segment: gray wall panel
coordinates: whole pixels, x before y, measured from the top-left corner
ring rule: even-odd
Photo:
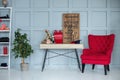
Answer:
[[[31,68],[36,67],[41,68],[42,63],[44,55],[44,51],[39,49],[39,45],[42,40],[44,39],[46,34],[45,34],[44,30],[46,29],[50,30],[51,34],[53,31],[53,30],[57,30],[62,29],[62,14],[65,13],[80,13],[80,39],[82,40],[81,43],[83,43],[86,49],[88,46],[88,40],[87,38],[88,34],[96,34],[100,35],[114,33],[116,36],[115,44],[113,52],[112,61],[112,65],[118,65],[120,68],[120,61],[118,56],[120,56],[120,48],[119,50],[120,44],[120,32],[119,34],[120,28],[120,4],[119,6],[120,0],[12,0],[13,8],[13,22],[12,31],[14,31],[18,28],[21,28],[23,31],[24,33],[27,29],[29,35],[28,36],[30,40],[32,46],[34,50],[34,54],[31,55],[30,58],[27,59],[28,62],[30,62]],[[67,67],[73,66],[76,67],[76,60],[72,60],[64,57],[59,57],[52,60],[47,60],[47,66],[51,67],[52,68],[57,67],[55,68],[64,67],[62,68]],[[20,63],[19,59],[15,60],[13,57],[13,55],[11,55],[11,65],[15,65]],[[79,54],[80,55],[82,51],[83,50],[78,50]],[[73,54],[69,54],[70,56],[74,56],[74,52]],[[12,32],[12,40],[14,39],[13,34]],[[65,51],[58,50],[58,52],[63,52]],[[50,56],[54,54],[52,54],[47,55]],[[14,62],[14,63],[12,62],[13,60]]]

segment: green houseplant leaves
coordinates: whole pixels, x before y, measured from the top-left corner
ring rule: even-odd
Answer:
[[[19,58],[18,57],[22,58],[22,63],[25,63],[24,59],[31,55],[32,52],[33,54],[33,50],[30,44],[29,45],[29,40],[27,38],[27,34],[26,33],[22,34],[20,33],[20,29],[18,29],[14,32],[14,36],[15,38],[13,44],[14,47],[13,47],[12,51],[14,52],[15,58]]]

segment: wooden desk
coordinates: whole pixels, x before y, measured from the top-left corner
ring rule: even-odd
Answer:
[[[40,44],[40,49],[45,49],[44,62],[43,60],[42,71],[43,71],[45,66],[46,58],[48,51],[48,50],[53,49],[74,49],[75,50],[76,58],[73,59],[77,59],[78,66],[81,71],[80,65],[79,58],[77,51],[77,49],[83,49],[83,47],[84,49],[83,44]],[[67,56],[64,54],[55,53],[58,55],[56,56],[50,57],[53,58],[59,56],[63,56],[71,58],[72,58],[74,57]],[[49,57],[48,59],[50,59]]]

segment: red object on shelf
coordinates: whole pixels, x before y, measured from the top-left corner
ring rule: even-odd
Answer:
[[[4,55],[8,54],[8,48],[7,47],[3,47],[3,54],[6,54]]]
[[[2,24],[0,28],[0,30],[9,30],[9,29],[6,24]]]
[[[63,43],[63,34],[61,30],[55,30],[53,36],[54,34],[54,43],[59,44]]]
[[[2,19],[0,19],[0,22],[2,22]]]

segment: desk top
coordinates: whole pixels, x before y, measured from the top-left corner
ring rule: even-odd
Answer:
[[[83,49],[83,47],[84,49],[83,44],[40,44],[40,49]]]

